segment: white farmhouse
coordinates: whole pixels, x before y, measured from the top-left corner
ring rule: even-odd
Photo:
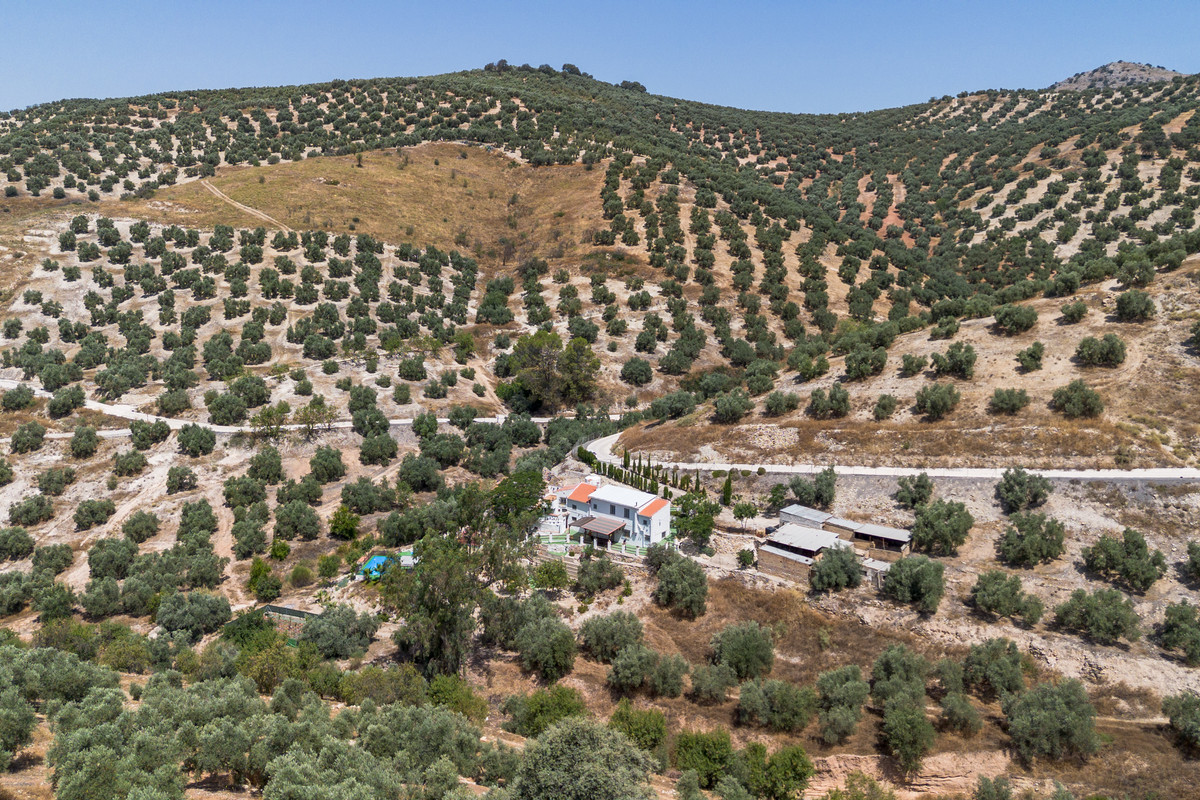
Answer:
[[[670,531],[670,502],[653,494],[626,487],[608,484],[599,486],[588,483],[580,483],[561,494],[561,505],[567,516],[567,527],[580,530],[585,535],[585,543],[605,547],[612,543],[626,542],[637,547],[647,547],[662,540]]]

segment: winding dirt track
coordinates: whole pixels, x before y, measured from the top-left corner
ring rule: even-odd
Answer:
[[[211,193],[219,199],[248,214],[264,221],[286,232],[291,232],[292,230],[281,222],[260,211],[236,201],[218,189],[206,180],[203,180],[199,182]]]

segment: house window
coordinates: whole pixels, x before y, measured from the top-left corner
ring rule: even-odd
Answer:
[[[630,516],[630,511],[627,507],[624,510],[624,516],[627,520]]]
[[[609,513],[613,515],[615,515],[615,505],[611,504],[610,505],[610,509]]]

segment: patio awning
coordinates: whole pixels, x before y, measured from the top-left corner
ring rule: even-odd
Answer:
[[[595,536],[600,536],[606,538],[612,538],[613,534],[625,527],[625,523],[620,520],[602,517],[585,517],[578,520],[575,524],[576,527]]]

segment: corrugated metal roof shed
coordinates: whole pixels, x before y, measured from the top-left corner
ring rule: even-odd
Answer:
[[[795,504],[784,508],[780,512],[781,521],[806,525],[819,528],[824,522],[833,516],[829,513],[801,505]]]
[[[843,548],[852,547],[851,543],[841,539],[835,533],[792,523],[788,523],[782,526],[768,538],[768,543],[774,543],[813,552],[817,552],[825,548],[832,547]]]
[[[911,541],[911,532],[905,530],[888,527],[871,523],[859,523],[855,531],[859,535],[879,538],[902,543],[907,543]]]

